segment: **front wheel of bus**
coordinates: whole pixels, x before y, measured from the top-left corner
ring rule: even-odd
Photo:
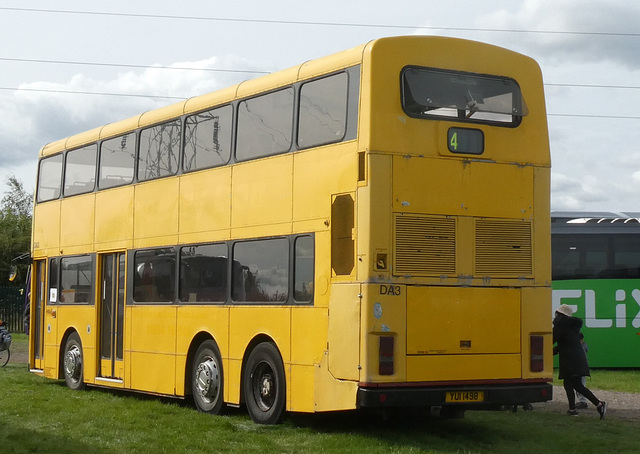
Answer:
[[[223,389],[223,374],[221,356],[215,341],[209,340],[201,344],[196,352],[193,363],[191,377],[191,383],[194,402],[199,411],[214,414],[220,414],[224,406]]]
[[[284,368],[281,357],[275,345],[271,343],[261,343],[251,353],[247,361],[244,372],[244,395],[248,411],[253,421],[260,424],[276,424],[280,422],[284,414],[286,393]]]
[[[83,371],[83,358],[82,347],[78,333],[72,333],[67,340],[65,346],[63,362],[64,375],[66,384],[70,389],[79,390],[84,388]]]

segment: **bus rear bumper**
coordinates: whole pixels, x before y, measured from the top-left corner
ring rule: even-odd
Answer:
[[[524,405],[536,402],[544,402],[552,399],[553,389],[551,383],[528,384],[455,386],[383,387],[374,387],[360,386],[357,395],[357,403],[359,408],[421,407],[447,406],[452,405],[472,409],[495,409],[505,406]]]

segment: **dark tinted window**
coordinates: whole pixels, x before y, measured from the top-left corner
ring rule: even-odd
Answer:
[[[612,234],[578,234],[568,235],[558,234],[552,236],[552,276],[553,280],[576,279],[605,278],[640,278],[640,239],[640,235]]]
[[[183,165],[184,171],[189,171],[226,164],[229,160],[231,151],[232,111],[231,105],[187,117],[185,127],[185,139]]]
[[[222,244],[191,246],[181,248],[180,299],[184,302],[225,302],[227,293],[227,244]]]
[[[64,183],[64,195],[69,196],[93,191],[95,187],[96,164],[97,154],[97,145],[93,144],[88,146],[68,152],[66,155],[66,159]]]
[[[64,257],[60,259],[60,276],[59,301],[62,303],[74,304],[75,303],[91,303],[93,299],[93,260],[91,256],[79,256],[75,257]]]
[[[518,84],[513,79],[502,77],[423,68],[406,68],[402,73],[402,101],[405,112],[410,116],[437,119],[444,119],[451,117],[464,121],[503,124],[507,126],[514,126],[520,123],[521,117],[525,116],[528,112]]]
[[[99,188],[104,189],[127,184],[133,182],[135,158],[135,133],[131,133],[126,135],[106,140],[101,144],[99,182]]]
[[[281,153],[289,150],[291,146],[292,136],[293,106],[294,94],[293,87],[282,90],[240,102],[238,112],[238,119],[236,149],[236,158],[241,161]]]
[[[314,242],[312,237],[305,236],[299,237],[295,240],[295,260],[294,283],[294,299],[298,302],[309,302],[313,300],[314,280]]]
[[[174,121],[142,130],[140,136],[140,145],[138,169],[138,180],[147,180],[175,174],[178,169],[178,161],[180,146],[181,123],[179,119]]]
[[[59,275],[58,258],[50,258],[49,261],[49,288],[48,303],[57,303],[58,299],[58,283]]]
[[[335,75],[303,84],[300,93],[300,103],[298,133],[298,146],[302,148],[341,141],[344,137],[346,130],[348,91],[348,77],[345,72]]]
[[[238,301],[261,302],[284,302],[288,300],[289,256],[289,241],[283,238],[251,241],[235,243],[233,250],[233,300]]]
[[[57,155],[42,159],[39,164],[37,201],[40,202],[56,199],[60,197],[61,192],[62,170],[62,161],[63,157],[62,153]]]
[[[133,297],[135,302],[173,302],[175,298],[175,253],[173,248],[164,248],[136,252],[134,258],[134,268],[133,272],[134,278],[134,293]]]

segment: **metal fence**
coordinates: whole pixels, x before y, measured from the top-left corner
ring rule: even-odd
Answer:
[[[24,332],[24,327],[23,320],[25,304],[25,296],[26,290],[22,287],[15,286],[13,287],[0,287],[0,318],[6,325],[7,329],[11,332]]]

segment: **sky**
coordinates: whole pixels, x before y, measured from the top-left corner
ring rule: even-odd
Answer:
[[[38,149],[47,143],[169,104],[359,45],[379,37],[403,35],[434,35],[458,37],[495,44],[527,55],[537,60],[543,70],[552,160],[552,210],[640,212],[640,2],[625,0],[401,0],[391,1],[369,0],[306,2],[283,0],[184,0],[180,2],[161,0],[82,0],[0,0],[0,192],[5,189],[7,176],[15,175],[30,192],[35,188]]]

